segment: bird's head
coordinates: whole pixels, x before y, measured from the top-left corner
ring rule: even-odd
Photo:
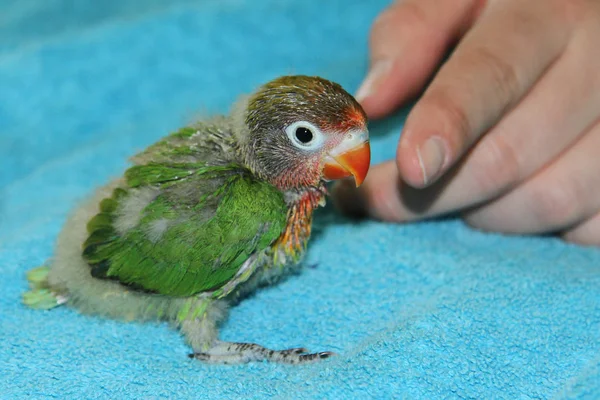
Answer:
[[[356,100],[339,85],[319,77],[297,76],[284,76],[265,84],[249,97],[243,111],[243,122],[246,132],[244,149],[246,165],[255,173],[281,189],[288,189],[318,186],[324,181],[353,177],[357,186],[363,182],[370,166],[370,149],[366,114]]]

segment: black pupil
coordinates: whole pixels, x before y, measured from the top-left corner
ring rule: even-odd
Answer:
[[[313,140],[313,134],[308,128],[302,127],[300,127],[296,129],[295,133],[296,137],[301,143],[306,144]]]

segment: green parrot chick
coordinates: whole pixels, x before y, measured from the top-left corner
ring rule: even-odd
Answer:
[[[243,296],[263,284],[273,283],[301,261],[310,235],[313,209],[324,204],[327,181],[353,176],[358,186],[364,179],[371,163],[366,116],[360,105],[340,85],[318,77],[284,76],[263,85],[252,95],[239,101],[228,116],[220,116],[188,126],[164,138],[133,158],[133,165],[118,179],[99,190],[69,218],[58,239],[55,255],[49,264],[28,272],[31,290],[24,294],[24,302],[31,307],[49,309],[64,303],[86,313],[126,320],[167,320],[179,328],[194,351],[191,357],[207,362],[228,364],[265,360],[290,363],[305,363],[329,357],[331,352],[311,353],[302,348],[275,351],[252,343],[223,342],[218,339],[218,324],[225,318],[226,310]]]

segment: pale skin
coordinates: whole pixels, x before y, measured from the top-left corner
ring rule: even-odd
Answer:
[[[583,245],[600,246],[600,0],[406,0],[393,3],[374,21],[370,38],[370,70],[356,96],[371,119],[386,117],[413,97],[419,98],[408,115],[394,159],[372,167],[363,185],[358,190],[346,181],[334,189],[337,205],[345,211],[362,214],[385,221],[404,222],[457,212],[472,226],[483,230],[515,234],[555,233],[565,240]]]

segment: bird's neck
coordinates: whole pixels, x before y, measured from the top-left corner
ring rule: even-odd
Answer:
[[[326,186],[320,182],[318,186],[314,186],[299,188],[295,188],[283,190],[284,198],[290,208],[297,207],[311,208],[311,211],[320,206],[325,206],[325,197],[328,195]]]
[[[294,261],[298,261],[305,251],[306,245],[311,234],[312,222],[312,216],[315,209],[320,206],[324,206],[327,193],[325,185],[321,185],[318,187],[314,187],[284,191],[285,199],[289,207],[286,229],[280,236],[273,247],[276,253],[282,252],[287,257],[291,257]]]

